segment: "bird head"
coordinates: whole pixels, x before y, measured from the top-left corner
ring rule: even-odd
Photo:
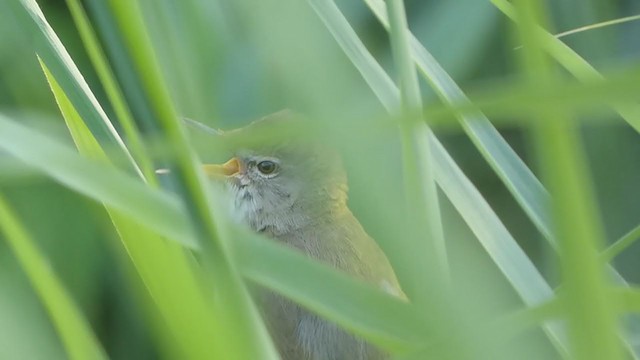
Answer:
[[[225,182],[232,199],[232,212],[237,219],[246,223],[256,231],[279,235],[298,230],[346,207],[347,191],[346,176],[338,154],[311,137],[305,120],[290,112],[280,112],[254,122],[243,128],[223,133],[234,145],[234,156],[224,164],[207,164],[203,166],[205,172],[212,180]]]

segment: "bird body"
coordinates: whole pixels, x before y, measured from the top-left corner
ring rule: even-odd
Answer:
[[[347,185],[346,176],[337,153],[316,144],[281,139],[277,141],[269,140],[239,149],[232,160],[223,165],[205,165],[205,172],[225,174],[232,201],[232,212],[236,218],[257,232],[298,250],[308,256],[398,296],[402,294],[399,285],[389,262],[375,241],[368,235],[347,206]],[[376,360],[385,358],[384,353],[366,342],[346,332],[333,323],[323,319],[280,295],[264,290],[259,293],[259,304],[270,332],[283,360]],[[270,129],[277,125],[288,126],[295,116],[288,111],[265,118],[240,130],[248,133]]]

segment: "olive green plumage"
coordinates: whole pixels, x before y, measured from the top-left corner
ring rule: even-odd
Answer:
[[[347,206],[347,180],[338,154],[316,142],[296,136],[296,131],[304,121],[289,111],[275,114],[255,122],[246,127],[224,134],[235,139],[245,139],[236,142],[235,168],[225,173],[232,200],[231,210],[236,219],[250,226],[253,230],[297,249],[308,256],[398,296],[402,293],[390,264],[376,243],[365,231]],[[279,295],[262,291],[259,296],[259,304],[273,338],[284,360],[347,360],[382,359],[386,357],[381,351]]]

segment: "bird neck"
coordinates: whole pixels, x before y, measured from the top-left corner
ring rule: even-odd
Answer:
[[[256,231],[275,238],[281,238],[305,232],[308,228],[323,224],[330,223],[341,216],[346,212],[350,212],[347,206],[347,191],[346,186],[332,187],[321,187],[315,192],[306,194],[303,198],[297,200],[289,206],[284,207],[267,212],[261,212],[250,214],[247,219],[251,227]]]

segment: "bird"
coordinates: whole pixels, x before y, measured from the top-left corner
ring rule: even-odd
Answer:
[[[320,141],[298,136],[309,120],[288,109],[259,119],[242,128],[220,133],[225,137],[235,139],[232,159],[222,164],[204,164],[203,169],[206,175],[214,181],[223,182],[230,198],[229,210],[232,217],[255,232],[293,248],[314,259],[398,297],[404,296],[392,267],[382,250],[368,234],[349,208],[347,178],[339,153]],[[388,355],[381,350],[289,300],[273,292],[263,291],[257,301],[268,329],[283,360],[374,360],[387,359]]]

